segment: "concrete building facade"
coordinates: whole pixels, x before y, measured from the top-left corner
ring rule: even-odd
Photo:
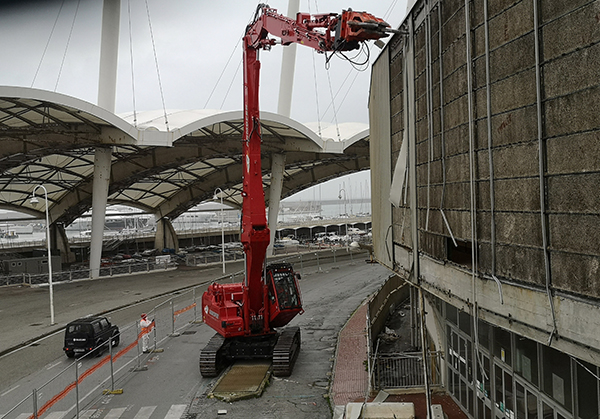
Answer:
[[[400,28],[403,32],[392,37],[372,68],[370,111],[373,234],[376,259],[412,283],[413,320],[417,325],[419,296],[423,295],[428,346],[445,352],[444,384],[467,414],[475,418],[594,418],[599,416],[600,306],[600,105],[600,2],[587,0],[417,0]],[[412,337],[416,346],[420,343],[416,334]]]

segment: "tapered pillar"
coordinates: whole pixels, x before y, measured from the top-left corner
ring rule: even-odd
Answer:
[[[115,109],[118,48],[120,14],[121,0],[104,0],[103,9],[98,93],[98,106],[114,113]],[[92,230],[90,250],[90,275],[93,279],[98,277],[102,252],[102,245],[111,169],[112,151],[110,147],[97,147],[95,151],[93,188],[92,197]]]

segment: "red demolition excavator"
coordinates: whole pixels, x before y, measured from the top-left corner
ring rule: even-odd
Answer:
[[[243,180],[243,195],[241,237],[245,254],[245,279],[243,283],[226,284],[212,283],[202,297],[203,320],[217,332],[201,352],[199,364],[202,377],[213,377],[218,375],[222,368],[235,359],[272,358],[274,375],[290,376],[300,348],[300,328],[294,327],[276,330],[285,326],[298,314],[303,312],[297,276],[289,263],[276,263],[265,266],[266,251],[270,240],[270,233],[267,223],[261,164],[261,127],[259,115],[259,83],[260,63],[257,52],[261,49],[268,50],[275,44],[287,45],[297,43],[311,47],[320,52],[343,52],[360,48],[361,42],[382,38],[393,32],[384,21],[364,12],[344,11],[340,14],[331,13],[314,15],[298,13],[295,20],[278,14],[276,10],[262,4],[257,7],[255,19],[247,28],[243,41],[244,85]]]

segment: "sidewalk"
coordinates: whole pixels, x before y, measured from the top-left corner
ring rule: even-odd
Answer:
[[[367,314],[367,305],[364,304],[359,307],[339,333],[337,350],[333,374],[334,381],[332,387],[332,396],[334,406],[345,406],[347,403],[357,401],[364,401],[367,395],[369,378],[366,366],[368,345],[367,338],[366,318]]]

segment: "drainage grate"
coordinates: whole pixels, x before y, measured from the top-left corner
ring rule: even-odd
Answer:
[[[183,335],[191,335],[197,333],[197,331],[186,331],[181,334]]]

